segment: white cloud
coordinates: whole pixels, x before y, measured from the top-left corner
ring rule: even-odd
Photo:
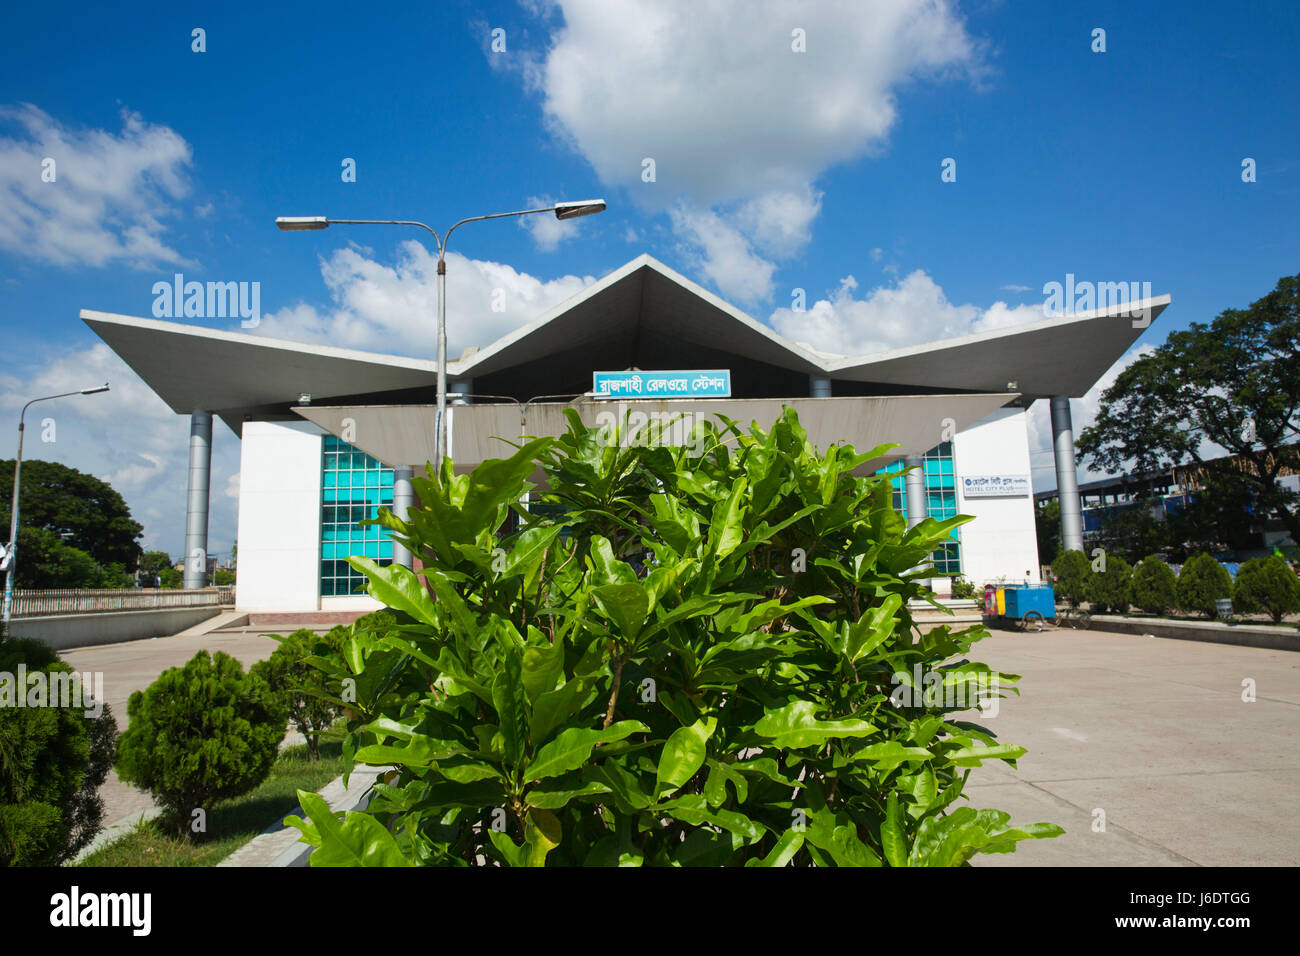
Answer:
[[[164,550],[176,557],[183,553],[188,463],[189,417],[173,413],[137,375],[102,342],[85,349],[43,354],[29,368],[11,368],[0,380],[0,418],[16,419],[23,404],[34,397],[72,391],[109,381],[111,391],[88,396],[74,396],[34,405],[28,410],[24,460],[54,460],[109,482],[125,499],[135,520],[144,525],[144,550]],[[239,442],[224,424],[214,422],[211,487],[220,487],[239,466]],[[234,539],[236,502],[213,495],[210,516],[210,551],[215,554],[227,553]],[[53,419],[53,442],[44,442],[42,422]]]
[[[397,262],[390,266],[368,257],[355,247],[342,248],[321,260],[321,270],[332,304],[325,310],[303,303],[265,315],[255,333],[296,341],[312,342],[420,357],[436,355],[436,257],[418,241],[405,241],[398,247]],[[447,254],[447,326],[449,358],[457,358],[467,346],[483,347],[582,290],[594,277],[564,276],[544,281],[501,263],[470,259],[453,252]]]
[[[818,300],[802,313],[784,307],[773,312],[769,322],[778,332],[794,340],[808,343],[816,350],[836,355],[856,356],[1041,320],[1041,306],[1010,306],[1000,301],[985,309],[972,305],[958,305],[949,301],[940,286],[922,270],[916,270],[891,286],[877,287],[861,298],[855,296],[859,282],[849,275],[829,298]]]
[[[1017,293],[1021,293],[1031,291],[1031,287],[1017,284],[1008,284],[1000,287],[1000,291],[1007,291]]]
[[[545,118],[554,132],[588,160],[600,178],[651,211],[670,211],[679,237],[699,250],[704,270],[758,296],[777,263],[806,245],[821,199],[813,184],[830,167],[882,149],[897,118],[896,91],[918,78],[975,77],[983,70],[979,48],[950,0],[833,0],[802,6],[779,0],[705,4],[691,0],[557,0],[555,4],[526,3],[529,12],[552,22],[550,47],[520,58],[528,85],[540,94]],[[792,30],[804,30],[807,52],[793,52]],[[643,160],[655,160],[655,182],[643,182]]]
[[[746,304],[766,299],[771,295],[775,264],[754,253],[745,235],[713,211],[693,211],[682,207],[671,212],[674,229],[688,244],[687,254],[727,298]]]
[[[138,114],[124,111],[122,132],[116,134],[100,129],[69,129],[30,103],[14,107],[0,107],[0,128],[16,128],[15,135],[0,135],[0,246],[14,253],[58,265],[104,266],[118,262],[138,269],[164,264],[192,264],[164,242],[164,219],[175,211],[175,201],[189,193],[186,172],[192,153],[190,145],[169,127],[147,124]],[[42,180],[44,160],[53,160],[54,182]]]

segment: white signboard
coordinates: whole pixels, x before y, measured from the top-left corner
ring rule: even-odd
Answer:
[[[1030,477],[1026,475],[997,475],[993,476],[966,476],[961,478],[962,493],[965,498],[1013,497],[1029,496],[1032,491]]]

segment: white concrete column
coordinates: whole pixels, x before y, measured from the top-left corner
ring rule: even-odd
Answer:
[[[927,515],[927,508],[922,456],[909,456],[904,459],[904,466],[909,469],[905,476],[907,512],[907,527],[910,529],[920,523]]]
[[[187,508],[183,585],[185,589],[204,588],[207,584],[208,528],[212,425],[211,412],[196,409],[191,416]]]
[[[1053,396],[1050,401],[1056,475],[1060,515],[1061,547],[1065,550],[1083,550],[1081,504],[1078,486],[1070,404],[1069,396]]]
[[[411,482],[413,468],[410,466],[394,467],[394,484],[392,514],[405,521],[414,502],[414,494]],[[395,541],[393,541],[393,563],[408,568],[413,568],[412,554],[406,547]]]

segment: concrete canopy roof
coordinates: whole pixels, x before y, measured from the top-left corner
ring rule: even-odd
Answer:
[[[524,326],[447,365],[450,382],[473,379],[472,393],[508,395],[518,399],[588,391],[593,369],[731,368],[734,395],[743,398],[795,397],[809,393],[808,375],[820,375],[845,385],[833,394],[1020,393],[1026,400],[1053,395],[1083,396],[1143,332],[1128,318],[1133,309],[1149,308],[1152,322],[1171,301],[1168,295],[1126,305],[854,358],[818,354],[791,341],[644,253]],[[434,398],[436,361],[275,339],[238,332],[83,310],[80,316],[175,412],[185,414],[201,408],[215,413],[239,434],[245,418],[294,419],[300,393],[311,393],[313,405],[425,404]]]
[[[1071,315],[861,357],[837,359],[826,367],[831,378],[904,386],[940,383],[946,388],[985,391],[1008,390],[1010,382],[1028,400],[1059,395],[1081,398],[1113,365],[1172,301],[1166,295],[1110,308]],[[1135,318],[1131,313],[1149,308],[1150,314]]]
[[[429,390],[436,387],[436,362],[327,346],[313,345],[178,323],[82,310],[81,317],[176,413],[188,414],[199,408],[219,416],[239,435],[245,416],[296,418],[289,410],[304,392],[313,395],[313,401],[401,392],[410,389],[422,390],[421,401],[428,401]]]

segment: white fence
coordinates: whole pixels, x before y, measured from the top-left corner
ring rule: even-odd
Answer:
[[[15,618],[53,615],[177,608],[234,606],[234,588],[229,586],[187,590],[158,588],[138,589],[48,589],[36,590],[14,589],[11,615]]]

